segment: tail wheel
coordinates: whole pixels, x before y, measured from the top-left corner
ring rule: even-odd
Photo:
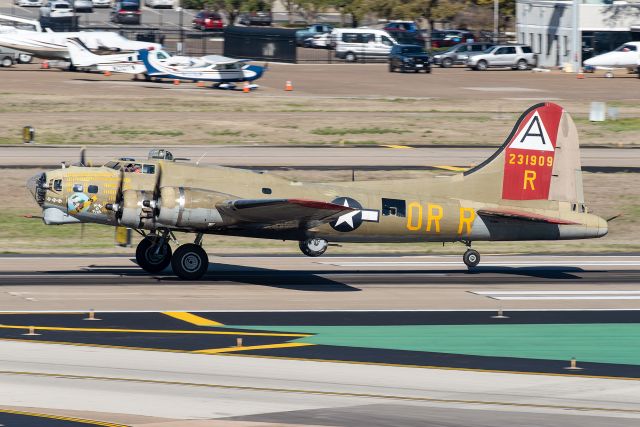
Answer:
[[[480,255],[478,251],[472,249],[468,249],[464,254],[463,256],[463,260],[467,267],[471,268],[475,267],[479,264],[480,260]]]
[[[136,251],[136,260],[139,266],[144,270],[150,273],[157,273],[162,271],[171,264],[172,252],[171,247],[166,243],[159,247],[155,243],[154,239],[150,238],[144,238],[138,245]]]
[[[326,240],[317,238],[312,238],[299,242],[299,247],[303,254],[310,257],[317,257],[323,255],[327,249],[328,243]]]
[[[203,277],[208,270],[209,262],[208,256],[202,247],[196,244],[186,244],[179,247],[176,250],[171,259],[171,263],[173,271],[179,278],[186,280],[197,280]]]

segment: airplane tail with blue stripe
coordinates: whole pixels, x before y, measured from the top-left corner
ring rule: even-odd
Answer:
[[[147,74],[151,76],[161,75],[168,74],[160,70],[153,65],[150,60],[151,51],[147,49],[142,49],[138,51],[139,58],[143,63],[147,70]]]

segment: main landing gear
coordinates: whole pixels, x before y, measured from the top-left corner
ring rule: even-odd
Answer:
[[[326,240],[318,238],[311,238],[306,240],[299,242],[299,247],[303,254],[310,257],[317,257],[323,255],[327,249],[328,243]]]
[[[166,231],[161,235],[155,234],[146,236],[138,245],[136,251],[136,261],[142,269],[150,273],[158,273],[162,271],[171,264],[173,272],[180,278],[186,280],[197,280],[203,277],[207,271],[209,263],[208,255],[201,246],[202,240],[202,234],[198,234],[194,243],[181,245],[173,253],[168,241],[170,236],[170,232]]]
[[[480,260],[480,256],[479,252],[473,249],[471,249],[471,242],[466,242],[466,244],[468,248],[464,254],[463,257],[463,261],[467,266],[468,268],[472,268],[477,266],[479,264]]]

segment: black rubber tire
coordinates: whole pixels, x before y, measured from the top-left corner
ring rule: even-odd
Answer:
[[[432,72],[432,68],[430,67],[429,67],[425,69],[425,73],[428,74],[430,74]]]
[[[480,260],[480,255],[478,251],[472,249],[468,249],[464,254],[463,256],[463,260],[467,267],[472,268],[476,267],[479,264]]]
[[[345,55],[345,61],[350,62],[356,62],[357,60],[357,56],[352,52],[347,52]]]
[[[394,66],[391,64],[389,64],[389,72],[394,72],[395,70]]]
[[[517,62],[516,69],[520,71],[525,71],[529,68],[527,63],[526,60],[522,59]]]
[[[480,60],[476,65],[475,69],[479,71],[486,71],[488,67],[488,63],[484,60]]]
[[[441,62],[441,67],[445,68],[449,68],[453,66],[453,60],[450,58],[443,58]]]
[[[173,271],[178,277],[184,280],[198,280],[204,276],[208,270],[209,264],[208,255],[201,246],[194,244],[184,244],[176,249],[171,260],[171,263]]]
[[[3,67],[11,67],[13,64],[13,60],[12,58],[7,56],[7,57],[2,58],[1,62],[0,60],[0,65]]]
[[[166,242],[160,251],[161,257],[157,258],[152,255],[155,250],[153,239],[149,238],[144,238],[138,245],[136,249],[136,261],[141,268],[147,272],[152,273],[159,273],[168,267],[171,262],[172,256],[172,251],[170,246]]]
[[[326,240],[322,239],[312,239],[314,238],[299,242],[299,247],[303,254],[310,257],[317,257],[323,255],[326,251],[328,247]],[[324,241],[324,244],[321,244],[321,242],[317,242],[322,245],[319,249],[315,250],[309,247],[307,243],[309,240],[313,241],[315,240]]]

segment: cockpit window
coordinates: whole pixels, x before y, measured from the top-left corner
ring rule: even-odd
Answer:
[[[60,179],[55,179],[53,185],[53,189],[56,191],[62,191],[62,180]]]
[[[119,170],[121,166],[119,162],[111,161],[104,165],[105,167],[110,168],[115,170]]]
[[[88,193],[93,194],[97,194],[98,192],[98,186],[94,185],[89,185],[88,188]]]
[[[145,164],[143,167],[143,173],[148,174],[154,174],[155,172],[155,165],[151,164]]]
[[[627,44],[620,46],[616,51],[626,52],[633,51],[637,51],[637,47],[634,45]]]
[[[134,163],[128,163],[124,168],[124,172],[142,173],[142,164]]]

